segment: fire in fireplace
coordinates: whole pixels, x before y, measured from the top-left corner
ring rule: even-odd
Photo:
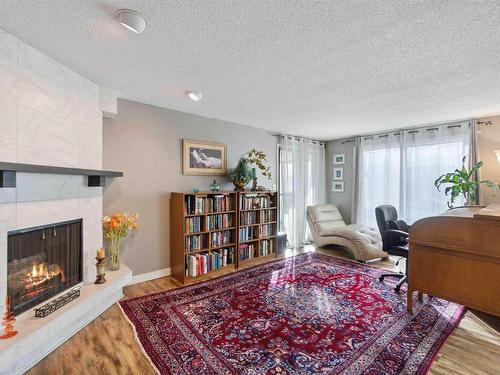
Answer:
[[[11,297],[13,313],[16,315],[48,299],[78,283],[82,280],[81,264],[82,260],[81,249],[81,220],[52,224],[52,225],[9,232],[8,237],[8,293]]]

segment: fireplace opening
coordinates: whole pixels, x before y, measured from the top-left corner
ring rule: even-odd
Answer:
[[[82,219],[8,232],[7,294],[11,297],[13,314],[17,315],[77,284],[82,281]]]

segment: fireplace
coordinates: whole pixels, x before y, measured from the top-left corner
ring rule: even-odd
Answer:
[[[7,271],[7,293],[11,297],[13,313],[17,315],[77,284],[82,281],[82,219],[8,232]]]

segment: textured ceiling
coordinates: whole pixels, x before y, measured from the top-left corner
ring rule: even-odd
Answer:
[[[266,129],[320,139],[328,139],[394,128],[500,113],[500,1],[289,1],[148,1],[2,0],[0,7],[0,27],[103,86],[118,90],[123,98]],[[128,32],[115,21],[114,14],[119,8],[131,8],[143,14],[149,25],[141,36]],[[197,103],[188,100],[182,93],[189,87],[203,91],[203,100]]]

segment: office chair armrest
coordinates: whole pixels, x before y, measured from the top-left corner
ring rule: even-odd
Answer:
[[[408,233],[400,230],[395,230],[392,229],[384,231],[384,235],[385,239],[389,246],[398,246],[407,244],[409,235]]]
[[[409,232],[411,226],[406,223],[406,222],[402,220],[398,220],[397,223],[399,230],[406,232]]]

